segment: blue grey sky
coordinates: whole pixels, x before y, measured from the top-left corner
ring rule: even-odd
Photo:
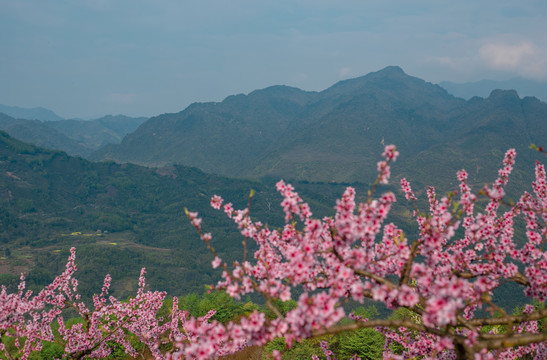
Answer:
[[[461,82],[485,79],[503,80],[518,76],[547,81],[547,2],[543,0],[417,0],[330,1],[326,0],[230,0],[0,0],[0,103],[12,106],[49,108],[65,118],[93,118],[108,114],[124,114],[132,116],[148,116],[180,111],[193,102],[221,101],[226,96],[278,84],[290,85],[306,90],[322,90],[340,80],[363,75],[390,65],[399,65],[409,74],[434,83],[445,80]]]

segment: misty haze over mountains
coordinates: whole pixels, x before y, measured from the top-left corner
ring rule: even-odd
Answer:
[[[44,120],[56,115],[44,109],[25,109],[4,106],[0,109],[29,117],[40,115],[43,121],[14,119],[4,115],[0,116],[0,127],[15,137],[41,146],[63,150],[69,154],[83,156],[94,161],[111,160],[155,167],[177,164],[197,167],[207,172],[242,178],[274,177],[313,181],[339,182],[370,181],[371,169],[384,143],[396,143],[402,155],[397,167],[402,174],[418,179],[432,163],[445,176],[464,166],[473,167],[481,180],[489,176],[487,168],[496,166],[502,152],[511,146],[530,154],[526,147],[531,143],[541,143],[547,135],[545,122],[546,104],[533,97],[520,98],[513,90],[491,91],[482,98],[471,98],[476,94],[483,94],[488,87],[516,85],[525,92],[536,90],[541,94],[542,83],[520,80],[501,82],[483,82],[464,84],[442,83],[454,96],[442,87],[408,75],[399,67],[391,66],[362,77],[341,81],[320,92],[312,92],[286,86],[273,86],[249,93],[230,96],[220,103],[195,103],[178,113],[159,115],[149,119],[109,116],[91,121],[75,120]],[[473,99],[466,101],[459,97]]]
[[[486,79],[477,81],[461,83],[450,81],[443,81],[438,84],[451,94],[467,100],[475,96],[486,98],[492,91],[497,89],[506,90],[516,90],[521,97],[530,96],[536,97],[542,101],[547,102],[547,82],[528,79],[520,77],[500,81],[498,80],[488,80]],[[41,107],[29,108],[25,108],[0,104],[0,112],[17,119],[48,121],[66,120],[49,109]],[[73,120],[83,120],[81,119],[70,119]]]

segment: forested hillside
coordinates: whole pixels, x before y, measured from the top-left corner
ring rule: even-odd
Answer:
[[[241,240],[236,227],[221,213],[211,210],[208,199],[215,193],[233,201],[235,208],[245,208],[250,190],[257,190],[252,205],[253,215],[267,223],[281,225],[283,221],[279,205],[281,198],[275,191],[274,183],[233,179],[206,174],[195,168],[180,166],[152,169],[130,164],[122,165],[111,162],[94,163],[62,152],[44,149],[17,140],[0,131],[0,227],[1,283],[14,285],[21,271],[26,272],[31,286],[48,283],[59,272],[71,246],[77,246],[79,275],[83,280],[81,290],[88,295],[100,289],[104,275],[109,272],[114,280],[114,287],[118,294],[127,294],[134,288],[141,267],[147,267],[150,286],[173,294],[188,292],[202,292],[205,284],[211,283],[220,275],[213,272],[210,266],[211,256],[184,215],[184,208],[199,212],[204,218],[206,228],[215,235],[215,248],[228,259],[241,256]],[[331,215],[334,201],[343,191],[343,184],[306,183],[295,184],[312,206],[318,216]],[[355,184],[364,195],[366,186]]]

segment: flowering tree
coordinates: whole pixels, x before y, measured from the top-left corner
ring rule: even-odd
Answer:
[[[157,359],[208,359],[239,351],[246,346],[263,345],[277,337],[284,337],[288,345],[306,338],[365,328],[373,328],[385,335],[384,359],[427,358],[466,359],[516,358],[528,354],[538,359],[547,359],[547,333],[539,330],[538,321],[547,317],[547,309],[527,304],[520,315],[510,315],[493,303],[493,290],[507,282],[519,284],[528,298],[544,302],[547,296],[547,255],[544,249],[547,241],[547,186],[544,166],[538,163],[532,193],[525,192],[517,203],[501,212],[504,189],[516,157],[515,150],[508,150],[498,177],[492,186],[483,188],[478,194],[486,197],[488,202],[482,212],[475,209],[478,197],[469,188],[465,171],[458,172],[460,194],[438,198],[433,188],[428,188],[429,211],[422,214],[415,205],[415,215],[420,235],[412,240],[400,229],[386,220],[396,196],[390,192],[375,196],[378,183],[387,183],[390,177],[390,164],[396,160],[398,153],[393,145],[388,145],[382,155],[385,160],[378,162],[378,177],[365,202],[356,205],[354,188],[348,187],[337,204],[334,218],[317,219],[291,186],[281,181],[276,186],[283,197],[282,205],[285,216],[285,227],[274,231],[250,217],[252,191],[247,209],[236,210],[217,195],[211,199],[211,206],[222,210],[236,223],[244,238],[242,260],[229,265],[218,256],[211,244],[212,235],[204,232],[197,213],[187,212],[188,217],[213,255],[212,267],[222,268],[222,279],[216,286],[236,298],[252,292],[260,293],[275,316],[272,320],[257,311],[225,325],[211,319],[212,313],[200,319],[191,318],[178,309],[176,297],[168,319],[157,318],[157,314],[166,293],[144,291],[144,270],[141,274],[137,295],[126,303],[107,297],[110,281],[107,275],[101,294],[94,297],[92,310],[87,308],[76,293],[78,283],[72,276],[75,270],[73,249],[65,271],[36,296],[24,291],[24,277],[16,294],[8,294],[4,286],[0,295],[0,336],[15,338],[16,357],[27,358],[31,351],[40,349],[43,341],[55,341],[51,325],[56,320],[67,358],[104,357],[109,354],[108,341],[116,341],[135,357],[137,353],[128,340],[129,333],[137,337]],[[346,316],[342,304],[349,298],[363,303],[365,298],[375,299],[392,309],[405,308],[412,316],[402,319],[371,320],[348,314],[353,323],[341,325],[340,320]],[[525,220],[525,244],[519,247],[515,241],[514,223],[518,216]],[[296,287],[302,290],[295,309],[285,312],[278,308],[279,301],[290,300]],[[70,327],[64,325],[63,312],[68,308],[76,310],[84,321]],[[406,198],[413,202],[417,199],[404,178],[400,183]],[[247,241],[255,241],[258,247],[252,259],[248,259]],[[333,357],[326,343],[320,345],[328,358]],[[12,357],[2,341],[0,345],[8,358]],[[481,316],[496,311],[502,316]],[[281,353],[274,351],[273,356],[278,359]]]
[[[89,309],[81,300],[77,292],[78,282],[73,276],[76,270],[75,259],[75,248],[71,248],[66,270],[49,285],[34,296],[31,291],[25,291],[25,279],[22,274],[17,293],[9,294],[3,285],[0,294],[0,350],[7,359],[27,359],[33,351],[41,351],[44,341],[61,343],[64,347],[64,359],[101,358],[109,356],[113,350],[108,342],[114,342],[123,347],[126,353],[134,357],[141,356],[130,342],[130,337],[135,337],[149,354],[158,359],[180,359],[183,351],[186,356],[203,358],[225,353],[220,343],[207,347],[198,341],[197,334],[208,333],[214,336],[218,323],[208,321],[215,313],[214,309],[201,318],[189,318],[187,312],[179,310],[177,297],[173,298],[172,308],[169,317],[165,319],[158,316],[158,312],[163,304],[166,292],[145,291],[145,269],[140,270],[139,285],[136,296],[123,303],[110,295],[107,300],[111,280],[110,275],[106,275],[100,295],[93,296],[93,308]],[[67,315],[74,318],[74,310],[82,321],[69,327],[65,325],[64,318],[68,310],[73,310]],[[10,352],[5,344],[12,338],[15,350]],[[54,335],[52,327],[55,323],[59,338]],[[162,353],[160,347],[167,344]]]
[[[547,333],[538,331],[538,320],[547,317],[547,309],[526,305],[521,315],[510,315],[493,303],[493,291],[507,281],[521,285],[526,296],[543,303],[547,296],[547,254],[544,248],[547,241],[547,191],[544,165],[536,164],[536,179],[533,183],[533,194],[524,192],[517,204],[502,212],[501,208],[505,185],[512,170],[516,154],[514,149],[507,151],[497,179],[491,187],[484,187],[479,193],[489,200],[483,211],[476,211],[475,206],[478,198],[467,184],[467,173],[462,170],[457,175],[460,185],[459,196],[437,197],[433,188],[428,188],[429,213],[421,213],[416,206],[414,214],[419,228],[419,236],[411,241],[395,224],[385,222],[396,196],[390,192],[374,197],[377,184],[387,183],[390,177],[390,164],[399,156],[394,145],[388,145],[382,155],[385,160],[378,162],[378,177],[365,202],[356,206],[354,188],[348,187],[336,205],[334,218],[314,219],[310,210],[290,185],[280,181],[276,189],[282,194],[286,225],[281,230],[270,230],[261,223],[251,221],[250,209],[235,210],[218,196],[212,197],[211,204],[216,209],[223,207],[225,213],[235,221],[245,239],[243,259],[231,268],[218,257],[210,243],[211,235],[202,231],[201,222],[196,213],[187,214],[214,256],[213,267],[223,267],[222,280],[217,286],[235,297],[252,292],[260,293],[277,318],[269,322],[258,314],[252,314],[260,331],[250,332],[247,344],[262,344],[277,336],[284,336],[288,345],[305,338],[372,326],[386,336],[384,359],[400,359],[421,356],[428,358],[465,359],[515,358],[531,353],[538,359],[547,358]],[[384,303],[389,309],[406,308],[412,314],[411,319],[391,320],[368,320],[353,316],[354,322],[348,325],[337,325],[345,314],[341,305],[346,298],[362,302],[366,297]],[[305,290],[299,297],[297,308],[284,315],[274,306],[276,298],[286,302],[296,286]],[[525,244],[519,247],[515,242],[514,221],[519,215],[526,223]],[[247,261],[247,239],[255,240],[258,246],[253,262]],[[407,180],[402,178],[401,186],[407,200],[414,202],[416,198]],[[497,311],[501,316],[476,316],[478,310]],[[394,342],[404,347],[401,355],[392,352]],[[461,237],[455,235],[459,228],[463,228]]]

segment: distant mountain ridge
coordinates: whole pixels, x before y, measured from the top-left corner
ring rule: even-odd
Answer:
[[[47,123],[39,120],[16,119],[0,112],[0,130],[6,131],[7,133],[16,138],[45,148],[61,150],[65,151],[70,154],[83,156],[92,152],[92,150],[52,128],[47,125]]]
[[[445,185],[455,182],[454,172],[463,167],[475,170],[475,182],[491,181],[506,149],[514,146],[527,160],[534,157],[527,148],[531,142],[542,143],[547,139],[547,105],[535,98],[520,98],[515,91],[494,91],[488,98],[476,98],[466,101],[450,94],[442,87],[408,75],[399,67],[391,66],[358,78],[341,81],[320,92],[309,92],[286,86],[274,86],[242,95],[230,96],[220,103],[197,103],[176,114],[165,114],[151,118],[117,145],[107,145],[89,157],[94,160],[107,159],[150,166],[181,164],[198,167],[207,172],[236,177],[267,177],[336,182],[371,181],[382,144],[395,143],[402,154],[395,170],[395,175],[403,174],[413,180],[427,183],[431,178]]]
[[[0,113],[3,113],[11,117],[19,119],[24,119],[44,121],[55,121],[64,120],[64,119],[52,111],[48,109],[41,107],[29,108],[25,108],[14,106],[9,106],[0,104]]]
[[[483,80],[474,82],[458,83],[448,81],[444,81],[438,84],[455,96],[460,98],[469,99],[475,96],[486,98],[494,90],[498,89],[507,90],[515,90],[522,96],[533,96],[547,103],[547,82],[543,81],[544,82],[522,78],[515,78],[503,81]]]
[[[89,120],[77,120],[73,119],[55,122],[46,122],[46,125],[58,131],[68,137],[84,145],[94,151],[107,144],[113,144],[121,142],[124,136],[138,128],[148,118],[144,117],[135,118],[122,115],[108,115],[97,119]]]
[[[12,117],[0,112],[0,128],[16,138],[42,147],[64,151],[71,155],[76,155],[85,157],[106,144],[119,143],[125,135],[133,131],[148,118],[133,118],[121,115],[113,116],[109,115],[95,120],[64,120],[44,121]]]

